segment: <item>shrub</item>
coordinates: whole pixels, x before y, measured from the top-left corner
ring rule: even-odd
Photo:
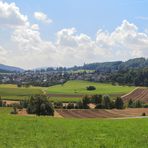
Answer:
[[[4,106],[3,105],[3,102],[0,96],[0,107]]]
[[[83,103],[81,102],[77,102],[75,106],[75,109],[83,109]]]
[[[68,103],[67,108],[68,109],[74,109],[75,108],[74,103]]]
[[[96,90],[96,87],[94,86],[89,86],[85,88],[89,91]]]
[[[58,108],[63,108],[63,103],[61,102],[54,102],[54,108],[60,109]]]
[[[96,107],[94,108],[99,109],[104,109],[104,108],[103,104],[99,103],[101,104],[96,104]]]
[[[27,108],[28,104],[29,104],[29,100],[22,100],[21,99],[20,104],[22,107],[23,108]]]
[[[146,116],[146,113],[144,112],[143,111],[142,116]]]
[[[133,108],[133,100],[131,98],[128,102],[128,106],[129,108]]]
[[[17,113],[17,108],[15,107],[13,107],[13,111],[12,109],[11,114],[17,114],[18,112]]]

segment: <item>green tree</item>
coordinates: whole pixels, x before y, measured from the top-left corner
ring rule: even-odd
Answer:
[[[27,112],[31,114],[35,114],[40,116],[41,115],[46,115],[53,116],[54,114],[54,110],[52,104],[48,101],[47,96],[43,95],[35,95],[37,96],[32,96],[30,100],[29,101],[28,107],[27,108]]]
[[[83,107],[84,109],[88,109],[89,108],[88,104],[90,103],[90,97],[86,95],[82,98]]]
[[[124,105],[124,104],[123,100],[119,97],[117,97],[117,99],[115,101],[115,108],[119,109],[123,109]]]
[[[92,97],[92,102],[96,104],[101,104],[102,102],[102,95],[92,95],[91,99]]]
[[[102,104],[105,109],[110,109],[111,107],[111,101],[109,96],[105,95],[104,97],[103,95],[103,99]]]
[[[131,98],[128,102],[128,106],[129,108],[133,108],[133,100]]]
[[[1,95],[0,98],[0,107],[4,106],[3,105],[3,102],[1,98]]]

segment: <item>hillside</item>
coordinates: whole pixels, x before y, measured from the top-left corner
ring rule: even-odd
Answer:
[[[111,95],[115,94],[122,95],[120,94],[125,94],[133,90],[136,87],[122,86],[117,86],[119,85],[115,86],[110,84],[101,83],[97,83],[93,82],[83,81],[76,80],[74,81],[69,81],[63,85],[57,85],[49,87],[47,90],[48,93],[59,94],[76,94],[74,95],[83,94],[113,94]],[[87,85],[88,86],[95,86],[97,90],[91,91],[86,90]]]
[[[131,59],[127,61],[123,62],[124,61],[119,61],[109,62],[99,63],[83,64],[85,65],[78,67],[74,67],[70,69],[76,70],[80,69],[89,70],[95,70],[99,72],[113,72],[122,70],[135,69],[140,68],[144,68],[148,67],[148,59],[142,58],[134,58],[136,59]]]
[[[24,70],[18,67],[10,66],[2,64],[0,64],[0,72],[20,72],[24,71]]]

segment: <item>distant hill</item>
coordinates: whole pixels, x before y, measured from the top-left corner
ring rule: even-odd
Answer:
[[[68,69],[72,70],[94,70],[100,72],[112,72],[125,70],[134,69],[143,68],[147,68],[148,66],[148,59],[142,58],[134,58],[136,59],[131,59],[127,61],[123,62],[124,61],[117,61],[111,62],[97,63],[85,64],[82,66],[75,66]]]
[[[7,72],[20,72],[24,71],[24,70],[18,67],[8,66],[9,65],[0,64],[0,72],[4,72],[2,73]]]

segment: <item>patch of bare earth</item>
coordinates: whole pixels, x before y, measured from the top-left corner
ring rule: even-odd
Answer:
[[[121,97],[125,103],[126,102],[128,102],[131,98],[134,102],[135,101],[139,100],[143,102],[148,103],[148,88],[138,88],[136,89],[130,93]]]
[[[148,114],[148,109],[146,108],[142,108],[136,109],[138,108],[134,109],[129,108],[127,109],[120,110],[114,109],[110,110],[104,109],[70,109],[72,110],[64,109],[57,109],[56,112],[58,112],[62,117],[67,118],[113,118],[130,117],[135,117],[140,116],[143,114],[141,113],[146,113],[147,116]]]
[[[20,101],[15,101],[7,100],[3,100],[3,103],[7,104],[6,105],[19,104],[20,104]]]

